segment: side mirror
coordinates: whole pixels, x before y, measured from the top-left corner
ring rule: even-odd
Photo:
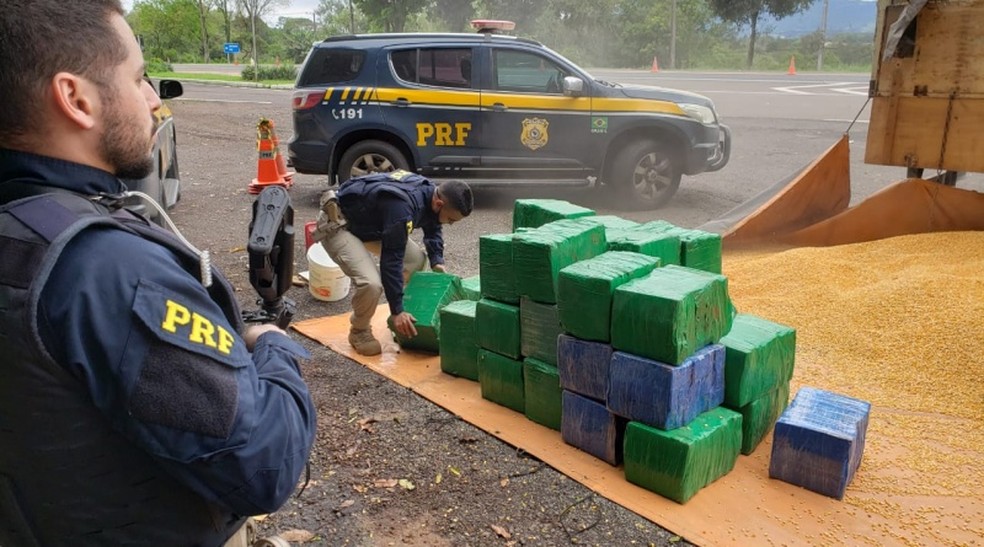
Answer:
[[[161,99],[169,99],[178,97],[183,94],[183,86],[179,81],[173,80],[161,80],[159,85],[160,89],[159,95]]]
[[[584,83],[582,79],[572,76],[568,76],[563,79],[563,93],[567,96],[581,96],[584,91]]]

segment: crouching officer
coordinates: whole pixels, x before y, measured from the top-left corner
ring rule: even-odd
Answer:
[[[221,546],[242,535],[247,516],[275,512],[293,493],[306,464],[315,433],[316,412],[298,365],[307,352],[273,324],[244,328],[233,289],[190,245],[119,207],[124,186],[118,177],[143,178],[156,167],[150,148],[155,136],[154,113],[162,104],[143,76],[143,58],[118,0],[7,0],[0,14],[0,86],[5,92],[0,114],[0,322],[0,546]],[[71,20],[72,32],[49,32]]]
[[[405,282],[413,272],[423,270],[428,260],[433,271],[444,271],[442,224],[454,223],[469,215],[473,207],[473,196],[470,187],[462,181],[450,180],[437,185],[422,176],[399,170],[393,172],[367,175],[346,180],[337,191],[329,191],[322,199],[322,210],[314,237],[318,240],[332,259],[353,282],[355,290],[352,300],[351,330],[348,339],[355,350],[362,355],[376,355],[381,353],[381,345],[372,333],[370,323],[382,294],[386,295],[394,328],[409,339],[416,335],[415,318],[403,309],[403,291]],[[422,229],[426,255],[409,236],[418,227]],[[380,265],[378,271],[371,249],[375,247],[379,246]]]

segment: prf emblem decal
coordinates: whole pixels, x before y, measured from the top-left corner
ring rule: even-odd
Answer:
[[[547,120],[539,118],[525,118],[522,123],[523,124],[521,136],[521,143],[532,150],[536,150],[546,145],[548,141],[548,127],[549,123]]]

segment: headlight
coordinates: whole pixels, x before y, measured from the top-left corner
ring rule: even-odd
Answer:
[[[716,123],[716,115],[713,109],[709,107],[701,105],[686,103],[679,103],[678,106],[691,117],[704,124],[708,124],[708,125]]]

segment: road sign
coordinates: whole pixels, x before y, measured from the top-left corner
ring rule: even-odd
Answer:
[[[240,52],[240,43],[224,43],[224,52],[227,54],[235,54]]]

